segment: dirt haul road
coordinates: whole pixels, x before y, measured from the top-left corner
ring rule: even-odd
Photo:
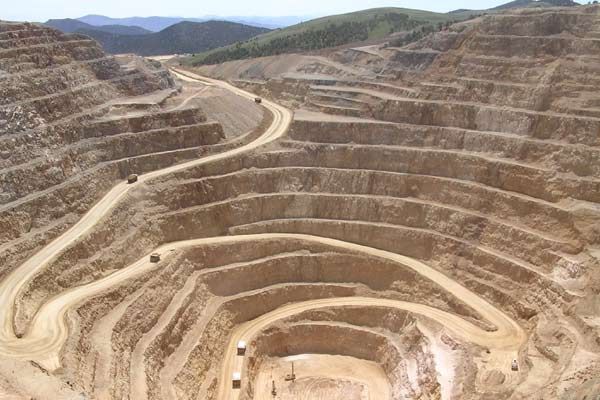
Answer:
[[[518,353],[526,338],[526,334],[518,324],[503,312],[455,281],[420,261],[390,252],[339,240],[315,236],[294,234],[264,234],[251,236],[258,238],[299,239],[324,244],[345,251],[352,251],[398,263],[410,268],[438,285],[460,299],[497,328],[493,331],[487,331],[478,327],[456,315],[422,304],[383,299],[359,297],[320,299],[286,305],[239,326],[234,331],[229,342],[221,369],[218,399],[238,399],[239,391],[232,388],[232,376],[234,372],[242,372],[243,357],[237,356],[237,343],[242,340],[250,344],[255,336],[270,325],[280,320],[308,311],[331,307],[372,306],[399,309],[418,314],[436,321],[466,341],[488,348],[490,353],[486,369],[505,371],[510,369],[511,360],[518,358]]]
[[[19,292],[30,279],[60,253],[79,238],[84,235],[123,198],[133,186],[124,182],[117,185],[110,191],[71,228],[17,268],[0,284],[0,355],[37,360],[50,370],[58,367],[58,352],[63,341],[64,325],[51,322],[52,316],[40,313],[25,336],[20,339],[15,336],[14,327],[14,302]],[[292,119],[292,111],[266,100],[261,103],[273,114],[273,121],[270,127],[255,141],[235,149],[152,172],[139,177],[139,182],[147,182],[154,178],[196,166],[231,157],[254,149],[280,137],[287,131]],[[255,95],[223,82],[197,76],[186,72],[184,76],[179,70],[172,73],[184,80],[199,82],[208,85],[221,87],[247,99],[254,100]],[[87,285],[76,290],[77,293],[85,292]]]
[[[237,398],[240,392],[231,390],[231,376],[234,371],[241,372],[242,360],[236,356],[236,345],[239,340],[246,340],[249,344],[254,336],[271,323],[307,310],[336,306],[375,306],[396,308],[413,312],[439,322],[464,340],[484,346],[491,350],[489,368],[504,370],[510,367],[510,359],[515,358],[527,336],[515,321],[483,299],[438,271],[419,261],[390,252],[333,239],[315,236],[296,234],[266,234],[205,238],[165,244],[154,250],[165,255],[187,247],[221,243],[236,244],[276,239],[283,240],[301,240],[314,243],[320,243],[346,251],[353,251],[395,262],[411,268],[456,296],[496,327],[495,331],[488,332],[455,315],[424,305],[390,300],[362,297],[329,299],[310,301],[284,306],[236,328],[230,339],[221,370],[219,399]],[[160,268],[161,263],[150,264],[148,254],[129,266],[93,283],[68,290],[41,307],[32,322],[29,330],[23,338],[17,339],[14,334],[13,323],[13,306],[17,294],[27,281],[63,250],[87,232],[107,214],[128,191],[132,187],[123,183],[116,186],[75,225],[68,231],[43,249],[17,269],[0,285],[0,355],[34,360],[51,370],[59,367],[59,352],[67,337],[66,313],[69,308],[86,299],[128,279],[155,268]],[[274,114],[273,123],[261,137],[252,143],[230,151],[164,169],[141,176],[141,182],[163,175],[246,152],[276,139],[285,133],[292,119],[292,112],[267,100],[262,103]],[[253,95],[223,82],[193,76],[186,73],[186,77],[222,87],[246,98],[253,99]]]

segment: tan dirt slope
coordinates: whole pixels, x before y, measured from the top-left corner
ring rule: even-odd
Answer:
[[[130,57],[106,58],[92,41],[27,24],[0,23],[0,90],[11,98],[0,106],[0,141],[5,140],[2,229],[0,286],[2,327],[0,346],[0,395],[22,398],[179,399],[270,398],[274,381],[279,398],[400,399],[585,399],[597,391],[600,368],[600,98],[600,6],[584,6],[567,9],[516,10],[459,24],[403,48],[385,45],[334,51],[327,55],[282,56],[169,73],[158,64]],[[122,182],[129,171],[142,174],[134,186]],[[285,381],[293,360],[298,365],[296,382]],[[232,373],[241,373],[240,388],[232,388]],[[240,339],[248,343],[244,356],[236,355]],[[231,84],[201,77],[194,72],[227,79]],[[149,262],[151,252],[160,252],[161,262]],[[268,98],[259,106],[250,92]]]

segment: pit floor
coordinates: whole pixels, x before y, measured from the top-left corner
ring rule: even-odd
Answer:
[[[255,399],[260,400],[360,400],[391,399],[391,389],[388,379],[381,367],[376,363],[351,357],[314,354],[305,354],[296,356],[281,358],[273,358],[263,363],[257,377],[255,387]],[[291,373],[291,365],[293,361],[296,378],[295,382],[285,382],[285,376]],[[276,396],[272,395],[273,380],[275,382]]]

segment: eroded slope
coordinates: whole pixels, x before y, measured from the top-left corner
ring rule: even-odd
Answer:
[[[295,119],[286,136],[268,145],[158,176],[133,189],[97,224],[58,255],[24,285],[15,308],[16,329],[25,333],[40,308],[60,293],[142,266],[144,271],[99,292],[68,313],[70,333],[60,355],[61,368],[52,374],[92,398],[209,399],[227,393],[239,398],[270,398],[269,380],[276,380],[281,397],[365,398],[377,392],[393,398],[451,399],[456,398],[581,398],[595,388],[600,367],[598,268],[600,232],[598,151],[600,128],[596,98],[600,84],[593,73],[600,68],[598,25],[600,8],[592,6],[572,9],[529,10],[488,17],[449,29],[406,48],[383,47],[354,49],[310,59],[286,75],[259,74],[236,83],[295,107]],[[247,357],[232,358],[236,337],[249,340]],[[297,387],[283,380],[292,360],[299,360]],[[229,393],[231,370],[243,371],[242,389]],[[144,257],[160,245],[163,261],[152,266]],[[94,124],[113,126],[114,114],[94,117]],[[135,130],[136,118],[115,118]],[[347,368],[341,371],[337,361],[326,356],[342,357]],[[520,371],[511,371],[511,358],[517,358]],[[243,71],[226,65],[224,71]]]

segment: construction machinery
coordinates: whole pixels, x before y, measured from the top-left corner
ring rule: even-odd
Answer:
[[[292,361],[291,366],[291,374],[287,374],[285,377],[285,381],[292,381],[292,382],[296,380],[296,376],[294,370],[294,364]]]
[[[516,359],[512,361],[511,366],[511,370],[514,371],[519,371],[519,367],[518,362]]]
[[[127,180],[128,184],[132,184],[137,182],[138,180],[138,175],[136,174],[130,174],[129,176],[128,174]]]
[[[235,389],[240,389],[241,387],[241,373],[239,372],[234,372],[232,376],[232,388]]]
[[[245,341],[239,341],[237,347],[237,355],[240,356],[244,356],[246,352],[247,345]]]

